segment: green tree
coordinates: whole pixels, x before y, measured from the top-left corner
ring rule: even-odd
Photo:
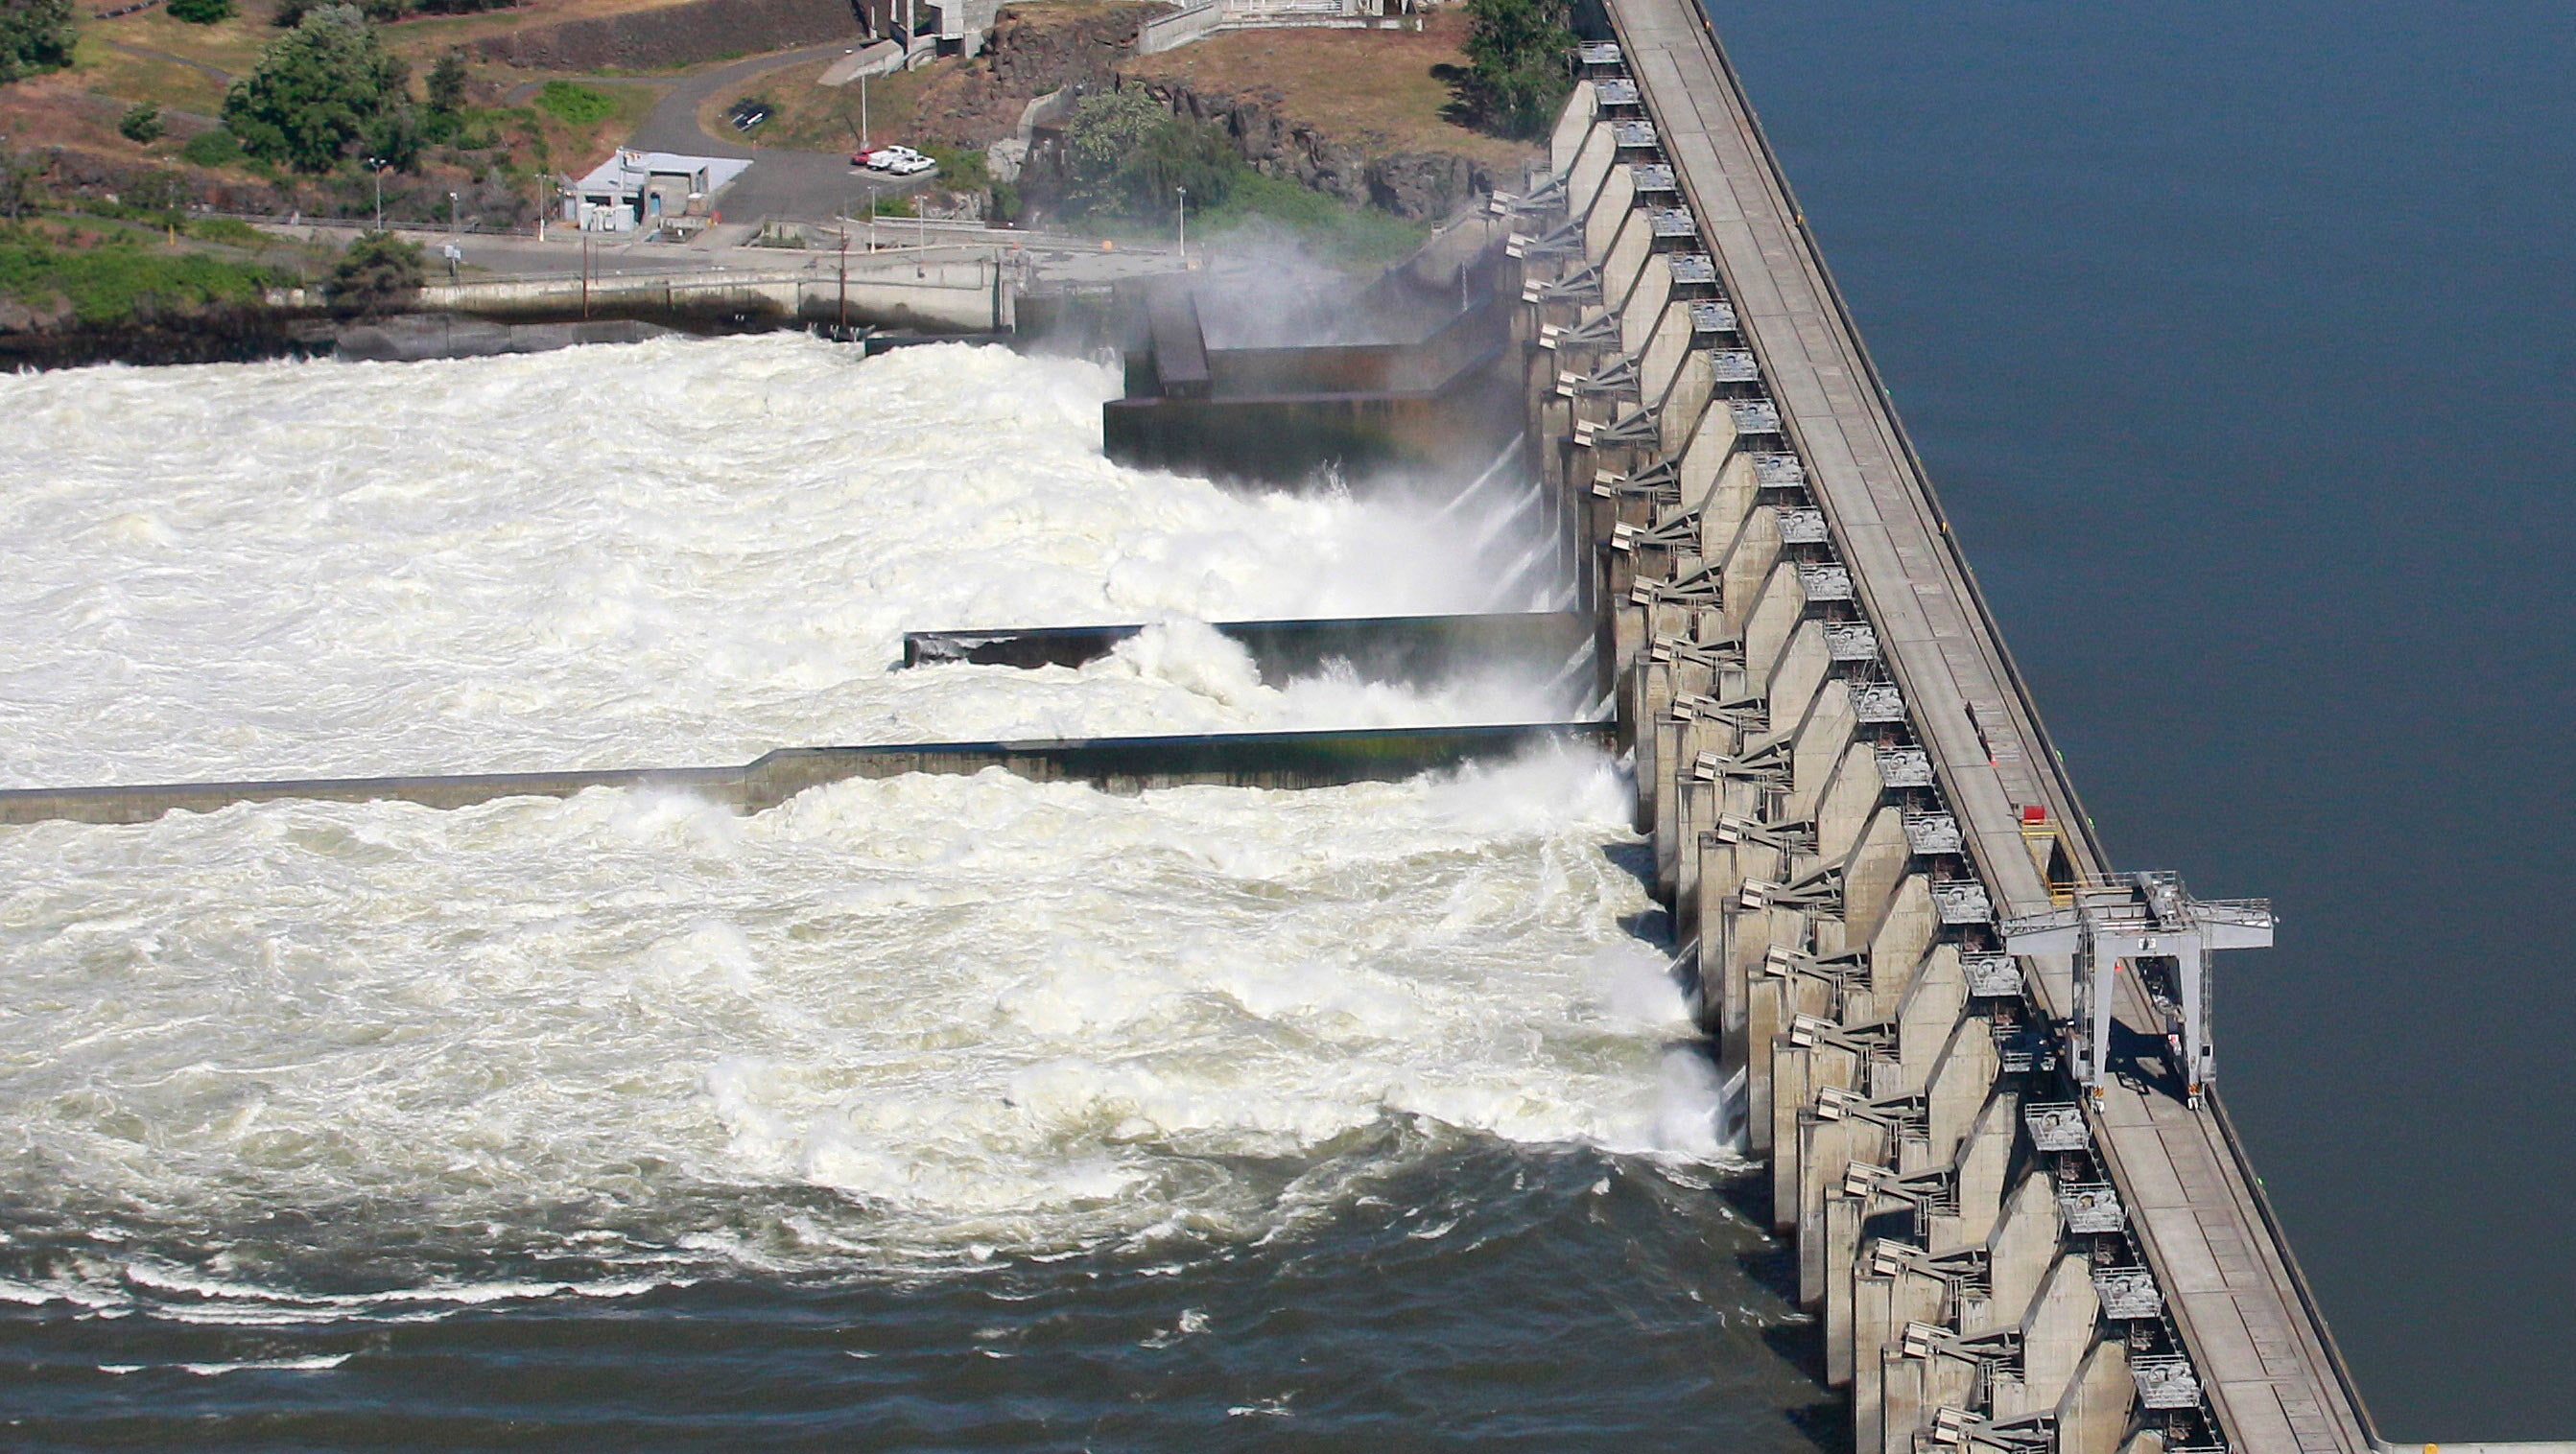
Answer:
[[[0,0],[0,84],[31,75],[70,67],[75,36],[71,0]]]
[[[334,5],[312,10],[293,31],[267,46],[256,68],[229,88],[222,107],[224,125],[252,156],[309,173],[327,172],[354,141],[373,140],[407,110],[407,67],[384,52],[367,20],[352,6]]]
[[[164,10],[173,18],[187,23],[210,25],[229,18],[235,13],[233,0],[168,0]]]
[[[334,313],[342,317],[374,316],[393,311],[417,295],[424,279],[423,256],[420,247],[389,232],[367,232],[355,238],[324,284],[324,295]]]
[[[147,145],[161,137],[166,129],[157,104],[146,100],[127,109],[117,125],[121,135],[138,144]]]
[[[1507,136],[1527,138],[1544,134],[1570,87],[1565,56],[1576,40],[1566,27],[1564,6],[1557,0],[1468,0],[1469,33],[1464,46],[1471,63],[1464,89],[1485,127]]]
[[[426,79],[426,97],[428,106],[435,111],[453,114],[462,111],[465,104],[467,69],[462,52],[449,49],[434,63]]]

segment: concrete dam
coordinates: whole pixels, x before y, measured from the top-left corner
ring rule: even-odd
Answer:
[[[1619,741],[1634,753],[1637,806],[1703,1028],[1713,1037],[1746,1144],[1768,1160],[1772,1225],[1795,1240],[1798,1300],[1820,1317],[1826,1382],[1850,1392],[1855,1447],[1869,1451],[2372,1450],[2378,1440],[2215,1093],[2208,990],[2216,950],[2269,945],[2275,920],[2261,900],[2196,900],[2172,875],[2112,871],[1703,11],[1680,0],[1608,0],[1589,14],[1577,87],[1525,192],[1495,199],[1493,228],[1451,234],[1460,313],[1402,362],[1212,346],[1185,299],[1158,300],[1107,434],[1112,453],[1279,478],[1336,458],[1414,462],[1482,417],[1505,388],[1550,505],[1565,527]],[[1515,296],[1508,347],[1482,346]]]
[[[1587,40],[1542,172],[1390,273],[1351,311],[1410,329],[1317,343],[1229,336],[1215,300],[1169,285],[1126,299],[1125,396],[1104,406],[1104,446],[1121,463],[1207,472],[1259,490],[1364,489],[1399,474],[1454,487],[1462,531],[1500,515],[1545,526],[1527,569],[1572,583],[1571,607],[1491,614],[1218,623],[1271,681],[1336,667],[1369,681],[1431,683],[1467,664],[1513,663],[1568,705],[1560,719],[1491,725],[783,748],[742,766],[0,791],[0,823],[125,822],[287,796],[454,806],[604,786],[677,786],[750,814],[836,780],[1000,769],[1127,792],[1190,784],[1301,787],[1398,778],[1558,742],[1611,742],[1634,755],[1635,815],[1694,1009],[1726,1084],[1730,1127],[1766,1166],[1771,1225],[1794,1245],[1796,1300],[1816,1318],[1825,1382],[1848,1393],[1855,1448],[2124,1454],[2192,1450],[2367,1454],[2380,1445],[2217,1097],[2208,986],[2216,951],[2269,944],[2274,920],[2260,900],[2198,900],[2173,877],[2111,868],[1704,14],[1684,0],[1606,0],[1582,17]],[[1076,668],[1148,628],[1033,623],[1017,628],[912,630],[905,663]],[[960,286],[1008,316],[998,273]]]

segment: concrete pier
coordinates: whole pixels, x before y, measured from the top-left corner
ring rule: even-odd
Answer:
[[[1585,578],[1601,614],[1605,678],[1637,762],[1638,817],[1683,937],[1702,1019],[1743,1086],[1744,1139],[1771,1162],[1772,1222],[1795,1242],[1800,1297],[1820,1318],[1827,1382],[1852,1391],[1856,1447],[1874,1454],[1942,1448],[2097,1453],[2191,1449],[2368,1454],[2370,1426],[2214,1093],[2204,1094],[2203,1022],[2178,1026],[2154,951],[2118,963],[2098,1041],[2077,1027],[2078,977],[2067,953],[2009,952],[2006,928],[2102,896],[2153,897],[2167,880],[2115,878],[1704,13],[1687,0],[1602,0],[1580,16],[1589,38],[1543,174],[1497,205],[1520,269],[1525,408],[1546,479],[1580,515]]]
[[[1422,686],[1467,673],[1521,672],[1545,679],[1587,667],[1595,621],[1589,612],[1545,612],[1212,623],[1216,633],[1246,648],[1265,684],[1275,685],[1344,665],[1360,680]],[[903,665],[910,667],[950,662],[1032,668],[1050,665],[1076,667],[1103,657],[1147,628],[1129,625],[906,632]]]

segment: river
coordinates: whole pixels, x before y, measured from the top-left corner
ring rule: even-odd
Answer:
[[[0,832],[0,1409],[13,1447],[1684,1448],[1802,1449],[1841,1415],[1812,1380],[1813,1324],[1784,1302],[1782,1249],[1738,1208],[1750,1179],[1716,1137],[1717,1086],[1672,980],[1616,763],[1573,751],[1411,781],[1295,793],[1196,788],[1125,797],[992,775],[839,783],[749,819],[675,793],[599,791],[442,813],[404,804],[267,803],[122,829],[54,823]],[[779,743],[1544,717],[1534,683],[1465,681],[1427,694],[1330,679],[1267,687],[1204,619],[1530,607],[1554,598],[1527,540],[1406,492],[1247,497],[1100,458],[1100,368],[948,345],[885,356],[775,336],[405,366],[289,363],[0,379],[0,439],[22,465],[4,504],[7,775],[16,782],[735,761]],[[1159,621],[1114,658],[1081,669],[893,668],[905,628]]]
[[[2576,1431],[2561,1229],[2576,1081],[2564,1072],[2576,1002],[2553,918],[2576,842],[2561,765],[2576,755],[2575,593],[2576,291],[2575,21],[2565,6],[2518,0],[2469,7],[2275,0],[2245,5],[1717,4],[1711,11],[2118,866],[2178,869],[2204,895],[2271,895],[2283,917],[2278,949],[2219,966],[2220,1085],[2384,1434],[2399,1440],[2565,1439]]]

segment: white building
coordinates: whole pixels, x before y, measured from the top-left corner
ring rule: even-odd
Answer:
[[[571,187],[564,199],[564,219],[588,231],[622,232],[667,226],[693,231],[714,213],[714,197],[752,165],[751,161],[621,149]]]

